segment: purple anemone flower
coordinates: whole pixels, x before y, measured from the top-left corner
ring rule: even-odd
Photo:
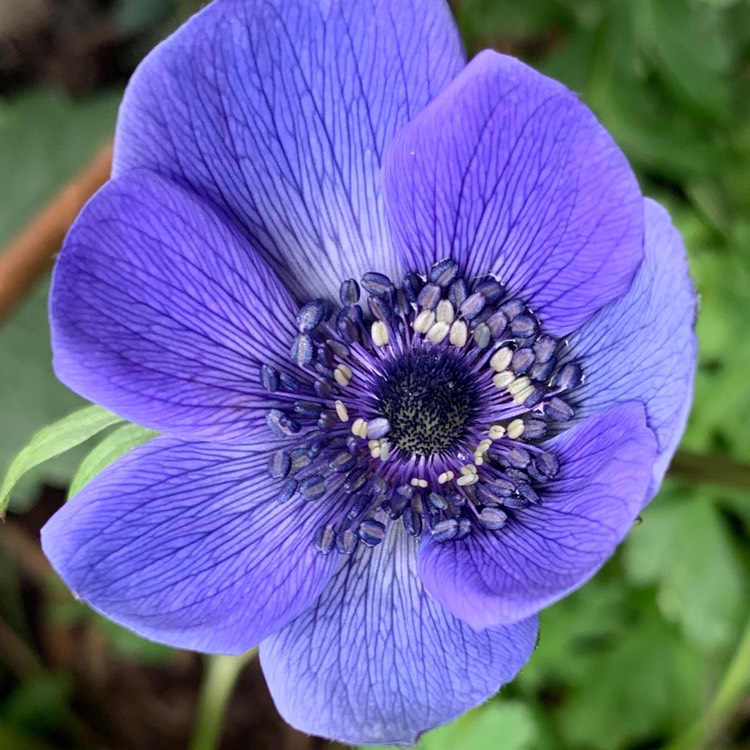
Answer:
[[[149,55],[129,85],[119,117],[113,178],[86,206],[66,241],[54,274],[51,307],[55,371],[73,390],[161,435],[107,468],[52,518],[42,533],[45,552],[74,593],[106,616],[155,641],[207,652],[240,653],[259,643],[262,667],[281,715],[301,730],[354,743],[408,742],[484,700],[513,678],[535,649],[538,611],[582,584],[603,564],[656,492],[687,420],[695,363],[694,296],[680,239],[663,208],[643,197],[627,161],[593,115],[571,91],[511,58],[487,50],[468,62],[444,0],[216,0]]]

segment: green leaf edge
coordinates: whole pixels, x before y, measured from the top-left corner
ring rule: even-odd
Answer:
[[[54,423],[43,428],[36,433],[25,447],[19,452],[11,463],[0,487],[0,518],[4,516],[10,501],[11,493],[21,478],[32,469],[49,460],[79,445],[112,425],[122,421],[120,417],[96,405],[91,405],[70,414]]]
[[[125,423],[118,427],[91,450],[89,454],[82,461],[71,482],[68,493],[68,500],[76,494],[98,474],[121,457],[133,449],[147,442],[157,436],[159,432],[131,423]]]

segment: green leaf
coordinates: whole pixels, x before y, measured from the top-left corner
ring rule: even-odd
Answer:
[[[81,464],[74,477],[69,488],[68,497],[72,497],[99,473],[115,461],[133,449],[157,436],[158,432],[133,424],[128,423],[120,426],[110,434],[105,437],[86,457]]]
[[[537,730],[532,712],[529,707],[518,701],[493,700],[463,715],[451,723],[428,732],[420,739],[417,746],[418,750],[453,750],[457,748],[466,748],[472,750],[497,750],[499,739],[502,739],[502,750],[529,750],[537,738]],[[381,746],[380,750],[390,750]]]
[[[7,510],[12,490],[24,474],[44,462],[79,445],[108,427],[120,421],[116,415],[96,405],[93,405],[80,410],[37,432],[26,447],[22,449],[11,464],[0,488],[0,514]]]
[[[689,639],[698,647],[709,650],[730,646],[736,639],[746,606],[747,582],[746,575],[734,549],[726,524],[708,494],[695,492],[690,499],[680,498],[670,503],[662,502],[644,512],[642,524],[630,534],[626,547],[626,568],[632,581],[641,585],[656,584],[658,593],[657,601],[664,616],[680,625]]]

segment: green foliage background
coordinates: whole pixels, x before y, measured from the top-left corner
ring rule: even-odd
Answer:
[[[743,636],[750,613],[750,492],[714,467],[719,454],[750,465],[750,133],[750,4],[742,0],[465,0],[454,3],[458,20],[470,51],[490,46],[515,54],[579,92],[631,158],[645,192],[668,206],[687,243],[692,271],[702,301],[699,320],[700,358],[695,405],[682,448],[704,455],[700,482],[670,477],[618,554],[588,586],[543,613],[539,648],[518,679],[498,698],[449,726],[427,734],[419,746],[425,750],[549,750],[624,750],[750,747],[750,650]],[[120,91],[109,91],[77,101],[41,88],[0,104],[0,169],[4,185],[0,211],[0,240],[7,240],[77,168],[112,129]],[[33,294],[0,332],[0,472],[35,430],[82,404],[53,379],[49,365],[44,288]],[[0,742],[19,731],[43,744],[49,725],[65,708],[56,705],[64,694],[64,675],[58,689],[20,684],[0,707]],[[104,634],[130,658],[151,660],[162,655],[108,624]],[[81,455],[48,466],[34,478],[66,483]],[[18,707],[29,693],[50,705],[44,721]],[[149,4],[123,1],[123,23],[134,23]],[[34,496],[34,482],[26,482],[15,496],[15,508],[24,508]],[[689,730],[696,723],[715,732],[706,743]],[[715,701],[728,684],[733,691],[725,705]]]

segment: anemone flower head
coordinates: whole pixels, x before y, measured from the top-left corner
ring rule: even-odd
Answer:
[[[694,299],[681,242],[664,210],[643,197],[625,158],[591,112],[565,87],[511,58],[486,50],[468,63],[444,0],[215,0],[149,55],[132,78],[119,115],[113,177],[86,207],[68,235],[54,274],[51,308],[55,371],[72,389],[132,421],[156,429],[160,436],[117,461],[82,490],[44,527],[43,548],[73,592],[107,617],[155,641],[206,652],[239,653],[259,643],[261,663],[276,704],[287,721],[305,731],[354,743],[407,742],[488,698],[526,663],[536,643],[538,611],[587,581],[612,553],[658,487],[685,425],[695,364]]]

